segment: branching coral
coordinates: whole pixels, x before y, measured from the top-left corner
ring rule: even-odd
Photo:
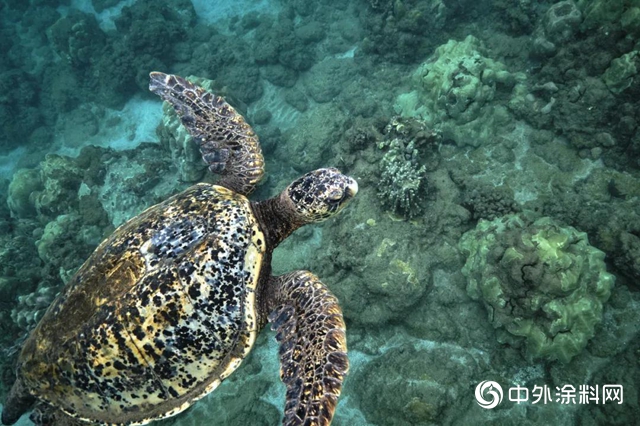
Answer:
[[[425,159],[421,156],[418,148],[429,144],[434,145],[439,141],[439,134],[427,131],[422,123],[417,120],[410,119],[394,118],[386,128],[387,138],[378,143],[378,148],[387,150],[380,163],[380,181],[378,194],[384,205],[396,213],[408,218],[417,217],[422,211],[422,201],[426,193],[426,176],[427,168],[424,163]],[[437,162],[433,155],[429,159]],[[429,151],[427,148],[422,151]],[[429,153],[434,154],[433,150]]]
[[[410,218],[418,215],[422,210],[420,203],[420,196],[425,186],[425,167],[419,165],[415,159],[415,150],[412,142],[405,147],[398,139],[394,139],[389,145],[389,150],[381,160],[381,175],[379,191],[379,195],[385,204],[395,212]]]

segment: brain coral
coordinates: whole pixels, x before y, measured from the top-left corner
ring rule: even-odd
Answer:
[[[563,227],[547,217],[532,221],[524,214],[506,216],[492,221],[480,221],[476,228],[464,234],[460,242],[460,249],[468,256],[462,272],[468,278],[467,293],[474,299],[483,301],[489,313],[489,319],[505,341],[525,341],[529,357],[540,357],[568,362],[585,348],[589,339],[594,336],[596,325],[602,321],[603,303],[607,301],[614,283],[614,276],[606,272],[603,252],[589,245],[586,234],[571,227]]]

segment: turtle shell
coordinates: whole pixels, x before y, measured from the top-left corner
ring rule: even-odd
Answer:
[[[178,413],[209,392],[237,368],[254,343],[257,331],[255,291],[265,250],[265,240],[246,197],[215,185],[199,184],[147,210],[118,228],[111,237],[104,241],[78,271],[51,306],[25,343],[19,359],[19,370],[27,387],[32,394],[74,417],[101,424],[141,424]]]

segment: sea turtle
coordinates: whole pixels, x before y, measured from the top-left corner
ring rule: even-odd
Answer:
[[[224,100],[178,76],[152,72],[150,90],[173,105],[182,122],[197,143],[210,170],[221,175],[217,185],[199,183],[132,218],[101,243],[66,286],[25,341],[19,356],[16,379],[2,413],[2,423],[12,424],[35,403],[32,420],[39,425],[104,424],[144,424],[179,413],[210,392],[238,367],[254,344],[258,332],[269,322],[279,344],[280,376],[286,387],[284,425],[330,425],[348,366],[345,326],[338,300],[316,276],[305,270],[272,277],[270,264],[273,250],[299,226],[325,219],[339,212],[357,193],[357,181],[330,167],[313,171],[292,182],[279,196],[259,202],[246,199],[263,175],[264,162],[258,139],[246,121]]]

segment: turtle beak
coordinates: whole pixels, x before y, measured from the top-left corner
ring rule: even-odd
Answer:
[[[356,180],[350,177],[348,177],[348,182],[345,189],[346,198],[352,198],[357,194],[358,190],[358,184]]]

